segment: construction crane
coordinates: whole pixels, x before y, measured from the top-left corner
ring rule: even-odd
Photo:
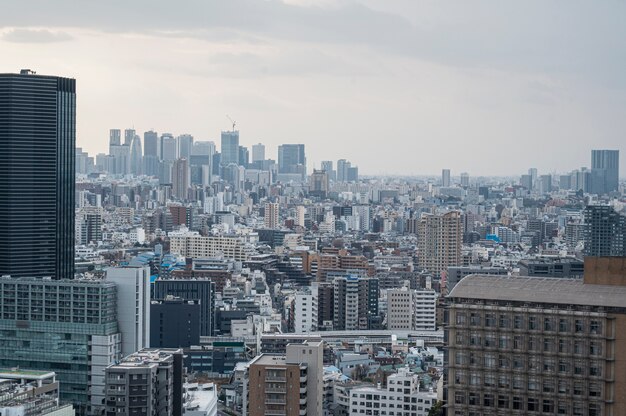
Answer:
[[[235,131],[236,121],[233,120],[230,116],[226,115],[227,118],[231,121],[232,125],[232,129],[233,133]]]

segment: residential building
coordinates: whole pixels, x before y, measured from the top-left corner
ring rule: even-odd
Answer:
[[[418,247],[419,253],[418,262],[418,266],[433,273],[439,274],[445,271],[451,266],[462,266],[461,247],[463,235],[461,219],[461,213],[457,211],[452,211],[447,213],[439,215],[433,214],[423,214],[418,223]]]
[[[72,279],[74,275],[74,248],[75,166],[76,84],[74,79],[39,75],[29,70],[23,70],[18,74],[0,74],[0,141],[3,149],[0,154],[0,274],[15,277],[49,277],[53,279]]]
[[[450,169],[442,169],[442,187],[447,188],[445,187],[450,187],[451,182],[450,181]]]
[[[269,202],[264,204],[264,227],[270,229],[280,228],[279,218],[279,214],[280,206],[278,203],[273,203]]]
[[[334,303],[333,312],[333,330],[364,330],[369,328],[371,319],[378,316],[378,279],[372,278],[368,278],[352,275],[335,277],[333,285],[334,289],[333,297]]]
[[[106,387],[106,416],[133,415],[164,416],[183,416],[183,349],[144,349],[126,357],[118,363],[107,367],[105,371]]]
[[[29,370],[5,369],[0,368],[0,408],[3,415],[18,416],[74,416],[75,412],[71,404],[61,404],[59,398],[59,383],[54,372]]]
[[[248,369],[248,375],[244,388],[244,395],[243,416],[261,416],[272,414],[289,416],[312,415],[322,415],[323,379],[323,341],[308,341],[301,344],[288,344],[285,355],[262,354],[250,362]]]
[[[171,253],[181,255],[190,258],[207,258],[221,255],[225,258],[237,261],[244,261],[248,259],[251,253],[246,247],[245,243],[238,237],[232,236],[202,236],[196,232],[186,232],[174,235],[171,232],[170,239],[170,249]]]
[[[614,210],[611,206],[597,205],[588,205],[583,212],[585,228],[585,242],[584,253],[588,256],[626,256],[626,216],[620,214]]]
[[[387,290],[387,328],[393,330],[436,330],[436,313],[437,293],[433,290],[410,290],[405,287],[400,289],[391,289]]]
[[[178,199],[183,201],[187,200],[188,195],[188,191],[190,184],[190,169],[189,165],[188,160],[183,158],[179,158],[173,162],[172,171],[172,195]]]
[[[397,373],[388,376],[386,389],[373,386],[361,386],[350,389],[349,415],[360,415],[364,414],[377,415],[429,416],[430,409],[437,401],[437,393],[428,390],[420,391],[420,381],[418,375],[412,372],[407,368],[399,368]]]

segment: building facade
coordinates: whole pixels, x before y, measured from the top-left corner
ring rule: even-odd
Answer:
[[[14,277],[50,277],[54,279],[70,279],[74,277],[74,246],[75,166],[76,84],[74,79],[37,75],[29,70],[22,70],[20,74],[0,74],[0,141],[4,149],[0,153],[0,264],[0,275],[10,275]]]

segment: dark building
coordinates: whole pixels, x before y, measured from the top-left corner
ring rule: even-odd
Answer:
[[[248,310],[223,310],[219,309],[221,310],[216,311],[216,335],[231,335],[232,320],[245,320],[248,315]]]
[[[215,339],[208,345],[197,345],[185,350],[185,366],[188,372],[200,372],[207,373],[228,374],[232,373],[237,363],[248,361],[252,354],[248,354],[248,350],[244,341],[234,340],[223,340]]]
[[[564,257],[562,258],[545,258],[523,259],[518,264],[520,271],[520,276],[541,277],[581,278],[582,278],[584,271],[584,262],[578,259],[570,257]]]
[[[215,284],[211,281],[207,279],[203,280],[199,279],[157,279],[152,286],[152,299],[162,300],[170,296],[177,297],[187,301],[196,301],[200,303],[200,336],[212,336],[214,332],[215,291]]]
[[[199,344],[200,338],[200,313],[201,307],[200,303],[193,301],[185,301],[179,298],[168,298],[161,301],[152,301],[150,308],[150,346],[162,348],[185,348]]]
[[[591,205],[586,207],[583,213],[585,227],[584,231],[585,237],[585,246],[584,251],[586,256],[626,256],[626,216],[621,215],[609,206]]]
[[[284,144],[279,146],[278,151],[278,173],[298,173],[304,175],[306,174],[306,169],[305,144]]]
[[[23,70],[18,74],[0,74],[0,171],[0,274],[16,277],[50,277],[54,279],[72,279],[74,274],[75,138],[75,110],[76,92],[75,79],[36,75],[31,70]]]

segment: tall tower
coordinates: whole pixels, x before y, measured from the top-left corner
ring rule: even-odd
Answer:
[[[74,79],[38,75],[28,70],[22,70],[20,74],[0,74],[0,144],[3,150],[0,154],[0,255],[0,275],[40,277],[49,276],[55,279],[72,279],[74,274],[75,136],[75,116],[76,88]]]
[[[614,192],[618,190],[619,180],[619,150],[592,150],[592,156],[591,165],[593,181],[592,192],[600,194],[607,192]]]
[[[225,166],[231,163],[239,164],[239,131],[233,130],[235,131],[222,131],[221,136],[221,165]]]
[[[264,228],[274,229],[279,227],[279,203],[266,203],[264,206]]]
[[[449,187],[450,185],[450,169],[442,169],[442,186],[445,187]]]
[[[252,162],[262,161],[265,160],[265,147],[263,144],[259,143],[252,146]]]
[[[173,163],[172,172],[172,192],[174,196],[181,200],[186,200],[190,181],[190,171],[188,161],[187,159],[182,158],[177,160]]]
[[[418,223],[418,229],[419,267],[424,268],[434,273],[440,273],[447,270],[448,266],[459,266],[461,263],[461,249],[462,237],[461,214],[457,211],[452,211],[441,215],[425,214],[420,219]]]

